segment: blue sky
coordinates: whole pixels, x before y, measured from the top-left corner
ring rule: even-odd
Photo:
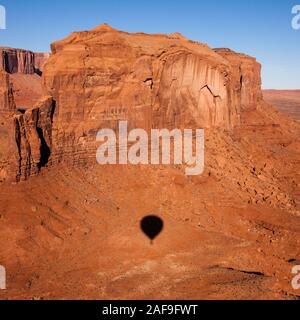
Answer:
[[[263,88],[292,89],[300,89],[300,31],[293,30],[291,26],[292,8],[295,4],[300,4],[300,0],[171,0],[55,0],[0,0],[0,5],[6,6],[7,16],[7,30],[0,30],[0,46],[8,46],[29,49],[35,51],[49,51],[49,44],[54,41],[63,38],[73,31],[87,30],[105,22],[118,29],[133,32],[140,31],[148,33],[172,33],[178,31],[194,40],[208,43],[212,47],[228,47],[234,50],[255,56],[263,66]]]

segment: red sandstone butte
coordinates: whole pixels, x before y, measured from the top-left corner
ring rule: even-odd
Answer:
[[[24,110],[15,102],[14,75],[34,76],[32,65],[43,67],[40,58],[29,53],[7,51],[9,59],[0,75],[0,260],[9,272],[9,289],[0,293],[0,298],[33,299],[179,299],[299,299],[299,293],[291,288],[292,268],[300,259],[300,186],[299,182],[300,124],[279,112],[264,100],[261,89],[260,65],[254,58],[225,49],[211,49],[205,44],[192,41],[178,33],[168,35],[158,34],[128,33],[116,30],[107,25],[101,25],[93,30],[73,33],[65,39],[52,44],[52,53],[44,66],[42,75],[43,97]],[[96,133],[101,128],[116,128],[119,120],[128,120],[131,128],[205,128],[205,172],[201,176],[187,177],[183,166],[100,166],[96,164]],[[165,228],[152,247],[139,228],[141,218],[154,213],[164,220]],[[26,97],[31,88],[23,87],[20,93]]]
[[[102,125],[115,123],[119,118],[126,117],[134,127],[168,126],[172,127],[192,125],[207,128],[213,127],[232,128],[239,124],[241,107],[249,108],[255,106],[262,97],[260,89],[260,66],[255,59],[229,51],[210,49],[207,45],[193,42],[178,34],[172,35],[161,35],[131,34],[115,30],[105,24],[91,31],[72,33],[69,37],[52,45],[52,55],[45,68],[44,83],[48,93],[58,101],[58,119],[63,122],[71,118],[77,122],[85,121]]]
[[[19,109],[25,109],[30,107],[41,99],[43,95],[41,76],[43,71],[44,66],[49,57],[49,53],[35,53],[27,50],[2,47],[0,47],[0,70],[7,72],[10,76],[11,81],[13,85],[14,95],[16,104]]]

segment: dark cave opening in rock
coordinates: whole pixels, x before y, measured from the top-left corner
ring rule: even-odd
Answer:
[[[39,170],[40,169],[46,166],[49,160],[51,153],[51,151],[48,145],[45,140],[43,133],[43,131],[41,128],[37,128],[37,131],[41,142],[40,151],[40,161],[38,165]]]

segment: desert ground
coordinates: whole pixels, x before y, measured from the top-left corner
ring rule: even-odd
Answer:
[[[287,114],[293,118],[299,121],[300,121],[300,90],[264,90],[263,92],[264,98],[266,101],[270,103],[277,108],[282,112]]]

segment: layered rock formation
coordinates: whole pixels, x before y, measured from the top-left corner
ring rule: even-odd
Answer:
[[[7,104],[5,109],[0,110],[0,123],[1,121],[0,131],[1,135],[0,140],[0,181],[7,180],[11,182],[25,180],[29,177],[38,173],[48,162],[51,153],[52,139],[52,120],[55,108],[55,105],[51,97],[46,97],[43,99],[32,108],[28,109],[24,114],[16,112],[15,105],[13,100],[7,100],[8,91],[4,96],[6,96],[5,103]],[[9,77],[6,73],[6,78]],[[0,106],[2,106],[0,100]]]
[[[205,128],[220,128],[229,130],[240,124],[241,110],[254,108],[261,99],[260,84],[260,66],[254,58],[224,50],[212,50],[207,45],[191,41],[179,34],[165,35],[130,34],[118,31],[106,25],[102,25],[95,29],[87,32],[75,32],[65,39],[52,44],[52,54],[45,68],[43,79],[46,92],[56,101],[57,109],[54,120],[53,136],[53,162],[65,160],[75,163],[84,163],[88,157],[95,161],[95,134],[101,128],[117,128],[118,121],[128,119],[130,128],[186,128],[190,127]]]
[[[134,127],[168,126],[172,127],[192,125],[200,127],[218,127],[230,129],[239,123],[241,105],[250,107],[262,97],[259,89],[260,81],[260,67],[253,58],[235,54],[231,51],[229,56],[218,50],[214,51],[204,44],[193,42],[181,36],[130,34],[114,30],[105,24],[89,32],[74,33],[64,40],[52,45],[53,54],[46,67],[44,80],[46,88],[58,103],[58,118],[62,121],[96,121],[100,125],[109,125],[113,122],[124,117],[128,118]]]
[[[10,166],[12,162],[11,156],[15,156],[15,151],[14,132],[12,123],[12,119],[13,115],[16,111],[16,107],[14,99],[13,94],[12,86],[10,81],[9,76],[6,72],[0,70],[0,182],[8,179],[14,181],[16,176],[14,170],[10,171]]]
[[[40,170],[43,167],[47,164],[51,154],[52,140],[52,120],[55,108],[55,105],[51,97],[46,97],[37,104],[34,108],[27,110],[24,114],[16,115],[14,119],[15,137],[17,149],[17,155],[14,172],[17,172],[16,179],[18,181],[25,179],[32,175],[36,175]]]
[[[22,138],[22,144],[17,137],[19,159],[15,176],[17,180],[24,179],[37,172],[41,156],[39,137],[36,128],[46,133],[49,152],[47,163],[56,164],[63,161],[74,164],[95,163],[96,133],[101,128],[117,128],[119,120],[129,120],[129,128],[144,128],[148,130],[152,128],[216,128],[230,130],[239,125],[242,111],[255,109],[262,99],[260,88],[260,66],[255,59],[226,49],[211,50],[207,45],[191,41],[179,34],[163,35],[132,34],[118,31],[106,25],[102,25],[91,31],[73,33],[64,40],[52,44],[52,54],[47,63],[43,74],[44,92],[52,97],[57,109],[52,120],[52,109],[42,113],[48,119],[38,124],[39,112],[36,108],[19,117],[15,123],[17,136]],[[15,53],[7,51],[4,68],[9,72],[21,71],[25,73],[34,72],[33,64],[35,60],[34,54],[23,51]],[[40,55],[38,64],[41,69],[46,56]],[[21,65],[17,67],[14,62],[22,60]]]
[[[261,65],[257,62],[255,58],[242,54],[236,53],[229,49],[219,48],[214,51],[221,55],[227,60],[228,60],[234,72],[232,72],[233,88],[235,92],[234,96],[241,96],[239,101],[242,111],[249,110],[255,110],[257,106],[262,99],[261,82]]]
[[[35,53],[31,51],[27,50],[10,48],[0,47],[0,68],[10,74],[20,73],[21,74],[33,74],[37,73],[37,74],[41,75],[44,65],[49,57],[49,53]]]
[[[1,59],[0,68],[8,73],[12,74],[15,73],[29,74],[33,74],[35,73],[34,62],[34,52],[19,49],[5,48],[0,48],[0,53]]]
[[[4,180],[19,181],[37,173],[44,164],[46,157],[47,147],[50,140],[51,124],[51,117],[53,113],[51,107],[52,104],[45,98],[35,106],[34,105],[42,96],[41,74],[44,65],[48,57],[47,54],[37,54],[25,50],[5,48],[0,48],[0,111],[1,129],[0,172],[0,180]],[[17,114],[17,110],[22,110],[25,114]]]

